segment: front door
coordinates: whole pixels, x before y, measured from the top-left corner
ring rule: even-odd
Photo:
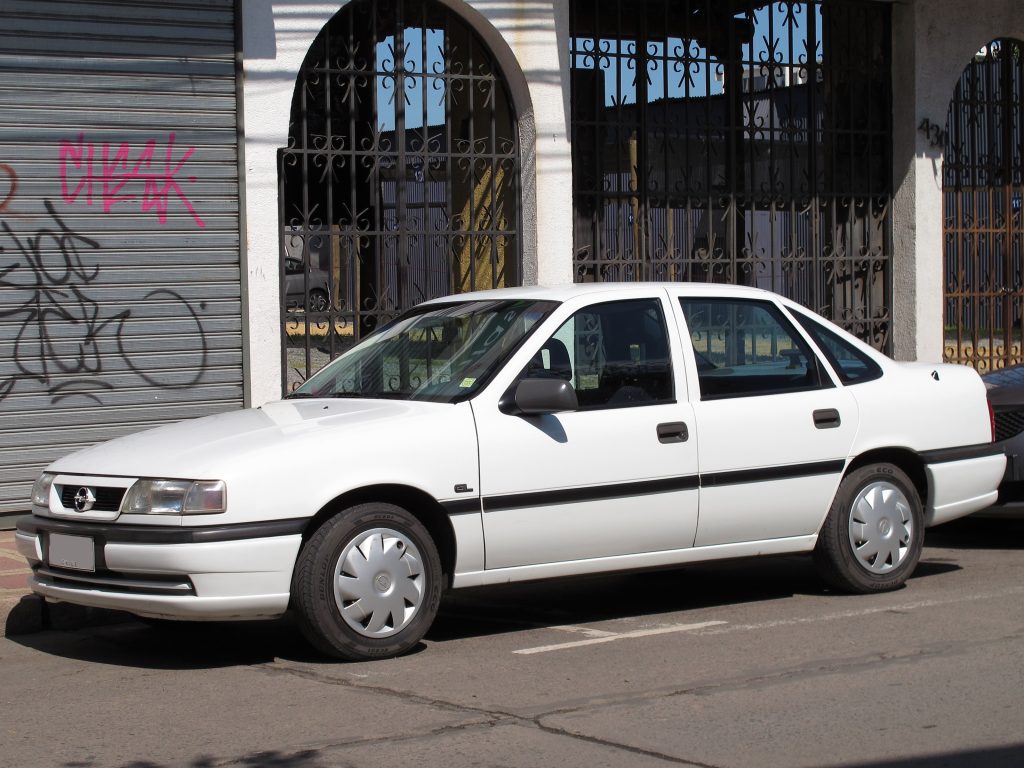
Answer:
[[[563,309],[531,341],[503,381],[473,401],[479,439],[487,569],[584,560],[692,547],[697,519],[698,484],[696,440],[692,437],[693,411],[686,401],[676,334],[669,334],[667,320],[672,316],[663,290],[636,290],[628,299]],[[498,408],[498,397],[519,379],[527,377],[561,378],[571,383],[579,399],[580,410],[541,416],[508,415]]]

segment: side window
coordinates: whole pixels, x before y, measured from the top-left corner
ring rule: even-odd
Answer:
[[[769,302],[740,299],[680,298],[697,362],[699,383],[702,399],[711,399],[780,393],[818,388],[822,383],[817,361],[810,349],[777,307]]]
[[[666,326],[660,302],[654,298],[605,303],[588,307],[576,313],[547,340],[523,373],[525,378],[561,378],[571,382],[576,392],[581,409],[613,407],[671,402],[674,397],[671,363]]]
[[[791,310],[793,315],[822,351],[844,384],[855,384],[873,380],[882,376],[882,370],[874,360],[847,340],[827,327],[801,312]]]

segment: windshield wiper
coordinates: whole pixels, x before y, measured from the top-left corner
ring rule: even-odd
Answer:
[[[380,392],[375,391],[371,392],[338,392],[322,395],[322,397],[337,398],[379,399],[397,399],[402,400],[411,399],[409,393],[403,392]]]

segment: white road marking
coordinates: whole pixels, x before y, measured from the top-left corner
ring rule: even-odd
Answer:
[[[885,605],[802,618],[782,619],[754,624],[735,624],[708,632],[707,634],[719,634],[736,631],[757,631],[776,627],[862,617],[881,613],[907,611],[925,608],[1004,597],[1024,592],[1024,587],[1014,587],[995,592],[981,593],[953,598],[924,600],[915,602],[890,605]]]
[[[862,617],[880,613],[910,611],[925,608],[1004,597],[1024,593],[1024,587],[1012,587],[1004,590],[943,599],[934,599],[890,605],[882,605],[815,616],[776,620],[753,624],[731,624],[725,621],[708,621],[691,624],[679,624],[622,633],[614,633],[571,625],[566,625],[548,628],[581,633],[591,635],[588,639],[516,650],[512,653],[523,655],[529,655],[637,638],[680,632],[714,628],[703,634],[720,634],[738,631],[758,631],[778,627]]]
[[[599,644],[623,640],[702,629],[707,627],[725,624],[725,621],[708,621],[694,624],[680,624],[616,634],[612,633],[603,636],[593,637],[583,640],[516,650],[512,653],[523,655],[529,655]]]
[[[581,634],[593,638],[614,636],[619,633],[586,627],[573,625],[559,625],[547,627],[548,629]]]

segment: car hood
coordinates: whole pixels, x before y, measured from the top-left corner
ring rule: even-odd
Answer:
[[[408,419],[449,406],[444,404],[402,401],[342,399],[309,399],[272,402],[259,407],[170,424],[116,439],[73,453],[51,464],[47,472],[136,477],[158,477],[196,479],[223,479],[249,463],[258,454],[271,453],[273,462],[280,465],[302,458],[302,454],[324,441],[349,440],[368,430],[376,431],[389,429],[394,421],[402,420],[402,429],[408,428]]]

